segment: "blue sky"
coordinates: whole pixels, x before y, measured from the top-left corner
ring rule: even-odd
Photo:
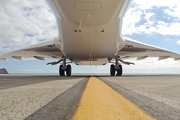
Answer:
[[[26,47],[54,37],[57,35],[57,30],[55,18],[50,9],[45,2],[45,0],[0,0],[0,51],[0,55],[8,52]],[[141,42],[160,47],[180,54],[180,1],[176,0],[166,0],[168,1],[160,0],[134,0],[132,4],[126,14],[125,14],[122,31],[123,35]],[[129,61],[135,62],[136,66],[130,65],[131,66],[123,65],[124,71],[125,74],[132,73],[167,73],[176,74],[180,73],[180,61],[175,61],[172,59],[168,59],[160,61],[157,61],[157,58],[148,58],[144,60],[138,61],[134,59],[130,59]],[[0,68],[5,68],[11,73],[58,73],[59,65],[51,66],[47,66],[46,63],[51,62],[57,60],[50,59],[46,59],[46,61],[41,61],[26,57],[24,61],[20,61],[12,59],[5,61],[0,60]],[[109,68],[110,64],[103,66],[77,66],[72,64],[73,69],[73,73],[105,73],[109,74]]]

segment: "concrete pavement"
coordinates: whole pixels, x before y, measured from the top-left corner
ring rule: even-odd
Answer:
[[[107,115],[111,118],[110,114],[111,116],[117,116],[112,119],[131,119],[130,116],[132,115],[139,117],[138,119],[144,119],[148,116],[151,117],[147,119],[156,119],[169,120],[180,119],[180,75],[136,75],[131,76],[131,75],[119,77],[101,76],[93,77],[83,76],[61,77],[54,75],[0,75],[0,120],[17,119],[38,120],[59,119],[68,119],[66,120],[73,119],[77,120],[82,118],[93,119],[87,114],[93,115],[94,119],[105,119]],[[88,110],[89,106],[92,111],[98,110],[93,113]],[[139,113],[141,113],[142,117],[140,117]],[[131,112],[130,108],[134,109]],[[126,106],[131,106],[129,108]],[[143,113],[145,116],[144,118]],[[122,116],[127,115],[129,116]]]

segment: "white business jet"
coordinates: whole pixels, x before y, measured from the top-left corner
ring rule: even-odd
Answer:
[[[77,65],[104,65],[107,63],[113,63],[110,67],[110,75],[112,76],[116,75],[121,76],[123,71],[120,63],[129,65],[134,63],[126,61],[123,59],[136,58],[140,60],[150,57],[159,57],[158,61],[159,60],[170,58],[174,58],[174,60],[180,60],[180,54],[142,43],[136,41],[125,37],[121,35],[122,29],[122,23],[123,17],[125,13],[132,1],[133,0],[46,0],[46,1],[53,12],[56,18],[58,29],[58,36],[46,42],[41,43],[27,48],[15,51],[0,56],[0,60],[8,60],[8,58],[12,58],[20,60],[23,60],[23,57],[33,57],[40,60],[45,60],[45,58],[50,58],[57,59],[57,61],[48,63],[47,64],[55,65],[61,63],[59,70],[59,76],[65,76],[65,72],[67,76],[71,76],[71,66],[67,63],[74,63]]]

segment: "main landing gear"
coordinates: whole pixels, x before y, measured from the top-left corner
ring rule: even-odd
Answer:
[[[112,64],[110,67],[110,74],[111,76],[115,76],[115,71],[116,73],[117,71],[116,76],[122,76],[123,71],[122,66],[119,62],[119,61],[124,64],[128,65],[133,64],[131,65],[136,65],[134,63],[121,60],[118,56],[116,59],[115,57],[115,64]],[[110,61],[110,60],[109,59],[109,61]]]
[[[111,76],[115,76],[115,73],[116,73],[116,76],[122,76],[122,72],[124,71],[122,70],[122,65],[118,62],[118,58],[115,59],[117,61],[115,61],[115,65],[113,64],[110,66],[110,74]],[[117,72],[117,73],[116,72]]]
[[[116,76],[122,76],[122,71],[123,73],[122,66],[123,65],[118,65],[118,67],[116,67],[113,63],[110,67],[110,72],[111,76],[115,76],[115,71],[116,73],[117,71]]]
[[[63,65],[60,65],[59,70],[59,75],[61,76],[65,76],[65,71],[67,76],[71,76],[72,71],[71,66],[72,65],[68,65],[64,67]]]
[[[71,76],[72,70],[71,69],[71,65],[67,65],[66,67],[66,59],[63,59],[63,63],[64,64],[60,65],[59,70],[59,75],[61,76],[65,76],[65,71],[67,76]]]
[[[71,65],[67,65],[66,67],[67,61],[66,63],[66,58],[63,59],[59,60],[59,61],[47,63],[47,65],[52,64],[50,65],[55,65],[63,61],[62,65],[59,66],[59,75],[61,76],[65,76],[65,71],[67,76],[71,76],[72,72]],[[70,61],[69,63],[71,63]]]

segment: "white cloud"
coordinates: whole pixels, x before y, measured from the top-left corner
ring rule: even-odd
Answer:
[[[180,27],[177,26],[180,26],[180,1],[174,0],[170,1],[158,0],[134,0],[133,5],[127,12],[123,20],[123,29],[122,34],[132,35],[133,33],[140,34],[146,33],[147,34],[152,34],[156,33],[166,35],[180,35]],[[167,23],[164,21],[158,21],[158,24],[156,25],[153,24],[157,21],[155,18],[151,19],[149,18],[154,17],[152,16],[157,14],[155,13],[153,13],[153,6],[159,7],[163,6],[168,8],[163,12],[166,13],[174,18],[172,23]],[[142,14],[146,14],[145,15],[144,19],[148,21],[145,23],[141,23],[141,24],[137,26],[136,24],[142,19],[141,16]],[[170,17],[168,17],[167,18],[168,19],[170,19]],[[167,16],[164,16],[165,18]]]
[[[180,35],[180,27],[177,26],[180,26],[180,23],[178,22],[174,22],[176,23],[167,24],[169,23],[161,23],[155,27],[157,28],[156,31],[156,32],[164,35]]]
[[[171,23],[166,23],[162,21],[158,21],[159,24],[155,26],[152,26],[148,28],[146,27],[150,25],[144,24],[145,25],[140,25],[134,29],[136,29],[136,32],[134,33],[143,34],[141,33],[151,34],[158,33],[164,35],[178,35],[176,36],[180,35],[180,27],[176,27],[179,26],[180,26],[180,23],[179,22]]]
[[[176,42],[178,43],[179,44],[180,44],[180,40]]]
[[[7,0],[0,1],[0,20],[1,18],[0,27],[0,53],[3,53],[18,49],[38,43],[41,40],[50,39],[56,36],[57,34],[57,30],[55,18],[44,0],[10,0],[12,1]]]
[[[7,1],[9,0],[0,1],[0,20],[1,18],[0,27],[0,53],[3,53],[22,48],[39,42],[39,40],[49,39],[54,37],[57,35],[57,31],[56,22],[54,16],[47,5],[44,0],[15,0]],[[156,13],[148,12],[145,13],[145,18],[148,22],[138,26],[135,25],[141,20],[141,16],[144,12],[144,10],[150,9],[154,6],[166,6],[170,9],[165,10],[165,14],[166,13],[170,15],[175,16],[180,18],[180,1],[174,0],[169,1],[159,0],[133,0],[137,5],[134,7],[130,7],[126,14],[124,18],[123,29],[123,34],[128,34],[130,35],[134,33],[141,34],[145,33],[150,34],[157,33],[167,35],[180,35],[180,26],[180,22],[166,23],[162,21],[156,26],[153,26],[155,20],[149,20]],[[173,11],[169,10],[173,8]]]
[[[173,8],[179,5],[180,5],[180,1],[178,0],[165,0],[167,1],[161,0],[134,0],[134,3],[138,4],[140,9],[150,9],[154,6],[160,7],[161,6],[168,6],[169,8]]]
[[[180,16],[180,11],[179,13],[180,9],[179,5],[177,5],[177,6],[172,9],[174,10],[165,10],[165,14],[166,13],[171,16],[173,16],[179,18]]]
[[[123,24],[122,33],[125,34],[130,34],[138,32],[136,30],[135,24],[141,20],[141,15],[143,14],[142,11],[135,11],[135,8],[129,8],[129,9],[126,13],[124,18],[123,19]]]
[[[149,21],[150,17],[151,17],[155,14],[153,13],[146,13],[145,19]]]

